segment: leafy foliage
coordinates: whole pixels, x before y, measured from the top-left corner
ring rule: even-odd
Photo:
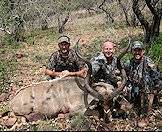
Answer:
[[[19,47],[19,45],[18,44],[14,42],[13,37],[12,35],[6,34],[3,38],[2,44],[4,45],[1,46],[0,53],[1,56],[0,61],[0,92],[6,92],[4,91],[8,90],[9,86],[9,84],[10,86],[12,75],[13,77],[16,72],[17,68],[17,63],[18,65],[16,58],[15,52]]]
[[[86,121],[86,119],[84,115],[79,113],[77,113],[73,116],[72,117],[70,120],[72,130],[79,131],[81,131],[83,128]]]
[[[10,9],[11,5],[12,4],[8,1],[10,0],[0,0],[0,24],[3,24],[1,25],[0,26],[1,27],[7,26],[12,22]]]
[[[161,35],[157,38],[156,39],[154,42],[153,41],[149,50],[148,54],[159,66],[162,71],[162,59],[161,61],[162,57],[162,34],[159,34]]]

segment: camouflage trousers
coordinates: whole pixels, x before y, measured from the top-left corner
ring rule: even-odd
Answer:
[[[150,113],[151,112],[153,103],[154,95],[152,92],[148,93],[144,91],[140,90],[138,95],[136,96],[135,97],[132,102],[134,105],[135,110],[136,110],[138,115],[142,117],[147,117]]]

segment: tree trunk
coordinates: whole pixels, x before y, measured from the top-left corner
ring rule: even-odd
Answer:
[[[160,20],[162,19],[154,17],[153,18],[153,22],[152,23],[148,28],[147,30],[146,28],[146,33],[144,41],[149,44],[151,43],[149,42],[152,42],[155,38],[159,36],[160,28]]]
[[[47,30],[48,28],[48,24],[46,19],[42,19],[41,22],[41,29],[43,30]]]
[[[139,10],[138,0],[133,0],[133,10],[140,22],[144,29],[144,41],[147,45],[147,47],[150,47],[151,42],[157,37],[159,36],[160,28],[160,21],[161,19],[160,10],[158,11],[159,10],[154,8],[150,2],[150,0],[145,0],[146,4],[151,12],[153,16],[152,23],[151,23],[146,20],[145,19],[142,13],[141,12],[140,8]]]
[[[21,16],[20,18],[19,16],[15,18],[14,31],[12,34],[14,37],[14,38],[17,42],[22,41],[23,42],[25,37],[24,36],[25,29],[24,28],[24,23],[22,19],[21,20]]]
[[[103,5],[105,4],[106,0],[105,0],[97,7],[100,9],[104,12],[105,12],[106,16],[107,23],[106,21],[107,24],[109,20],[112,24],[114,21],[114,20],[112,16],[109,11],[105,10],[107,9],[104,9]]]
[[[121,2],[121,0],[118,0],[119,4],[123,11],[125,17],[126,23],[126,25],[130,26],[130,24],[128,18],[128,14],[126,10],[126,9]]]
[[[135,14],[133,13],[132,12],[131,19],[131,25],[134,27],[138,26],[138,19],[137,19]]]
[[[62,15],[59,15],[58,17],[58,21],[59,33],[63,33],[65,30],[65,25],[69,19],[69,12],[68,15],[67,14],[64,20],[62,19]]]

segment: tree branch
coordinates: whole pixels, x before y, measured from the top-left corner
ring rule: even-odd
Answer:
[[[145,0],[146,3],[152,14],[154,14],[155,17],[159,17],[158,12],[155,7],[153,7],[152,3],[151,5],[151,0]]]
[[[114,20],[108,11],[103,8],[104,3],[105,5],[106,0],[102,0],[104,1],[97,7],[106,13],[106,16],[110,18],[113,24]]]
[[[140,22],[145,28],[146,29],[148,29],[149,25],[149,24],[144,18],[144,17],[141,12],[139,8],[138,1],[140,0],[133,0],[133,10]]]

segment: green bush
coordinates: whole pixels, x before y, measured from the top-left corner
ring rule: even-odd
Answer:
[[[12,49],[18,48],[19,46],[17,42],[15,42],[14,36],[10,34],[5,34],[3,37],[3,38],[2,42],[3,46],[8,47]]]
[[[17,65],[18,65],[16,60],[13,58],[13,60],[8,62],[8,61],[1,59],[0,62],[0,93],[2,92],[6,92],[8,89],[11,82],[12,75],[13,77],[15,73],[16,75]]]
[[[84,115],[79,113],[77,113],[73,116],[72,117],[70,120],[71,124],[71,128],[74,130],[82,130],[82,128],[84,124],[85,119],[86,119]]]
[[[61,128],[60,130],[57,124],[58,123],[52,120],[48,119],[46,120],[39,120],[34,123],[30,124],[29,132],[30,131],[57,131],[61,130]]]
[[[6,34],[7,35],[3,36],[3,42],[2,40],[3,45],[1,46],[0,53],[1,56],[0,61],[0,93],[2,92],[6,92],[8,90],[10,82],[11,77],[14,75],[17,69],[17,63],[16,59],[15,52],[19,47],[19,44],[15,42],[12,35]]]
[[[36,29],[30,32],[31,33],[26,33],[26,37],[25,40],[28,44],[33,45],[36,41],[41,39],[44,38],[45,38],[48,43],[49,44],[55,40],[56,40],[57,37],[58,39],[59,34],[57,33],[57,29],[55,28],[50,28],[47,30]]]
[[[162,72],[162,34],[159,34],[161,35],[157,38],[156,39],[156,40],[152,42],[151,47],[149,49],[148,54],[155,62],[159,67]]]

